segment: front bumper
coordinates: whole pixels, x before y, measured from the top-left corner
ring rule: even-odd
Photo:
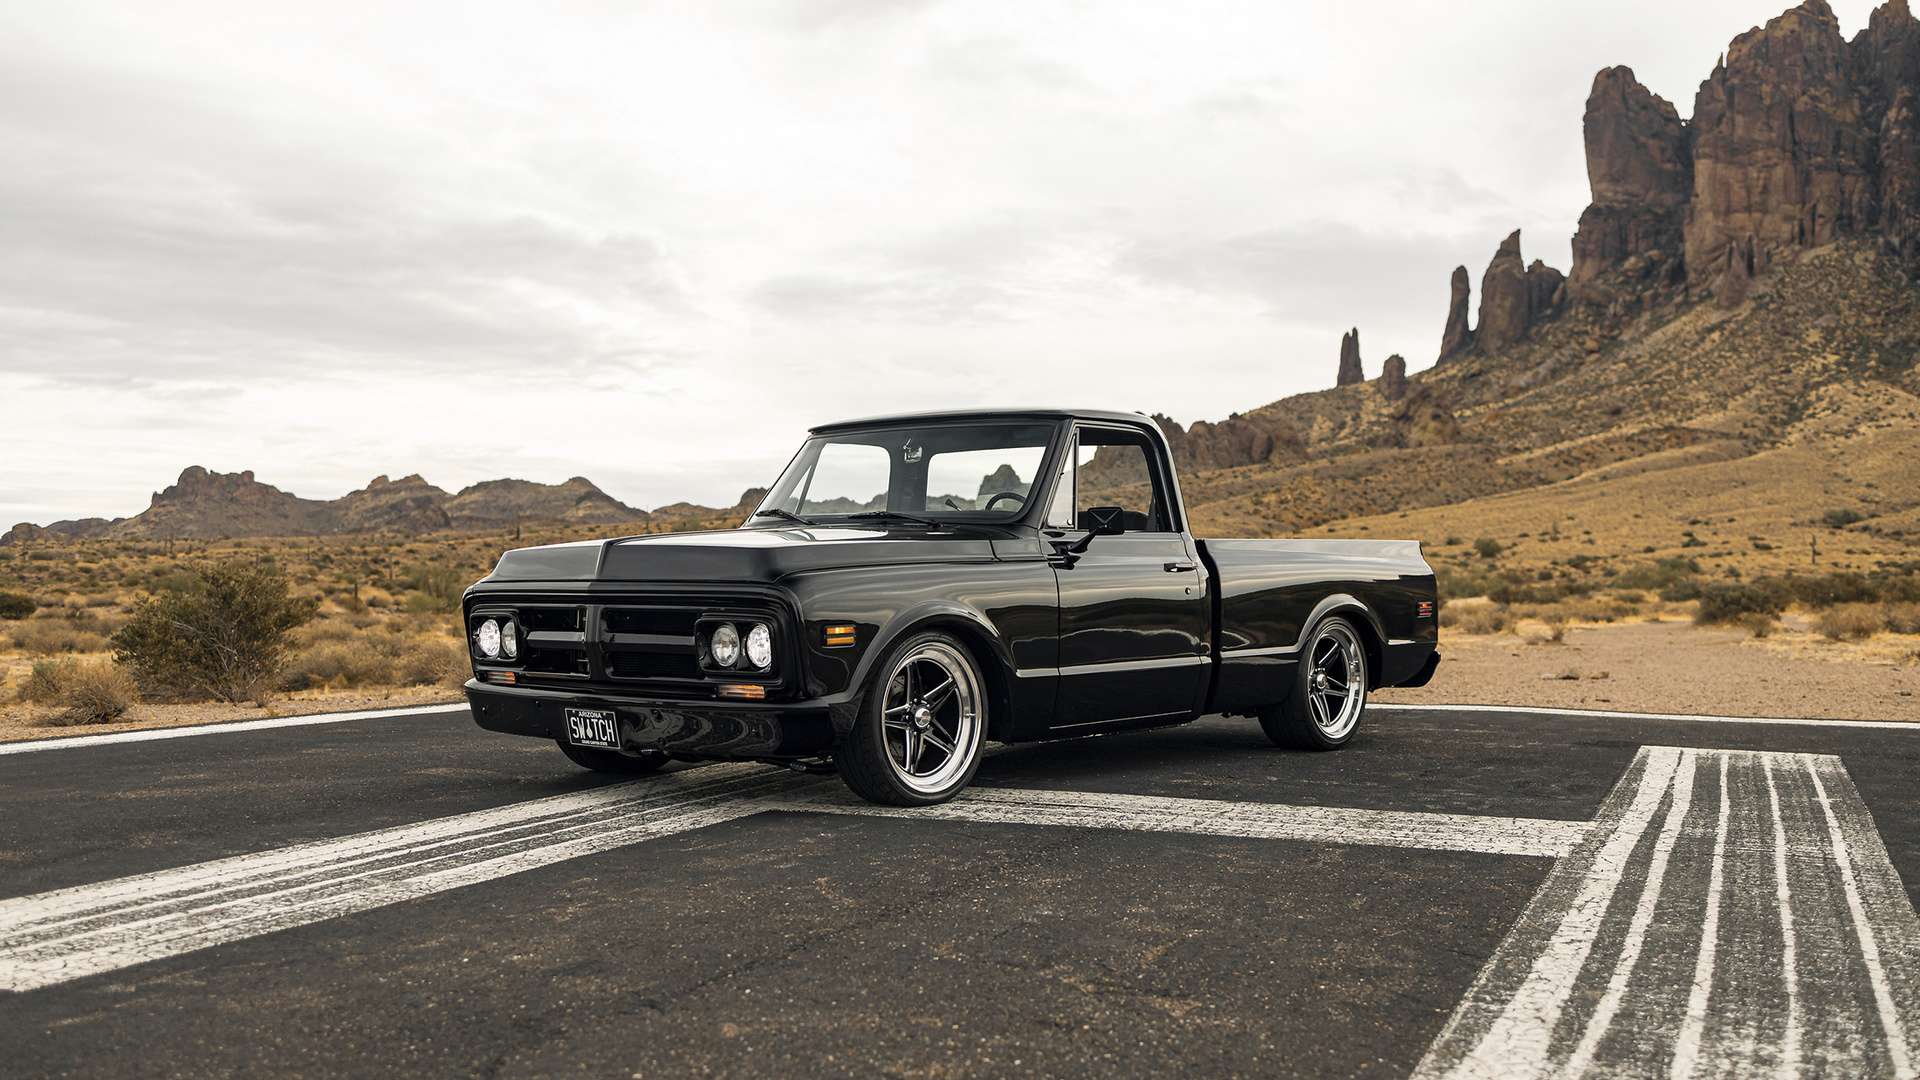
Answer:
[[[623,748],[629,751],[664,751],[705,757],[742,759],[806,757],[830,750],[836,741],[832,714],[827,706],[647,700],[588,690],[500,686],[469,680],[464,686],[477,726],[492,731],[556,740],[565,738],[565,709],[570,707],[614,711]]]

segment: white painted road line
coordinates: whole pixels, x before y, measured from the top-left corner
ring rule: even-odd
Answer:
[[[1568,854],[1588,834],[1588,822],[1218,801],[1120,794],[973,788],[950,803],[920,808],[894,808],[865,803],[838,785],[811,790],[802,796],[771,797],[766,802],[773,808],[869,816],[1182,833],[1557,858]]]
[[[1916,1020],[1920,1018],[1920,923],[1864,805],[1837,757],[1644,747],[1604,805],[1589,837],[1558,863],[1415,1070],[1416,1079],[1653,1076],[1687,1080],[1755,1075],[1914,1078]]]
[[[462,703],[335,713],[324,713],[144,730],[0,743],[0,756],[104,745],[156,741],[207,735],[324,725],[387,717],[438,714],[469,711],[470,705]]]
[[[1608,719],[1645,720],[1754,725],[1785,725],[1909,731],[1920,735],[1920,722],[1803,718],[1745,717],[1698,714],[1674,714],[1595,710],[1547,707],[1456,704],[1395,704],[1369,701],[1367,711],[1412,711],[1510,714]]]
[[[390,904],[720,822],[772,811],[878,814],[920,820],[974,821],[1189,833],[1549,857],[1565,855],[1586,835],[1587,823],[1257,804],[1090,793],[977,789],[944,806],[902,811],[856,803],[840,784],[751,765],[717,765],[520,804],[0,902],[0,989],[27,990]]]
[[[800,779],[750,764],[699,769],[568,795],[46,893],[0,901],[0,989],[26,990],[391,904],[761,812],[753,796]]]

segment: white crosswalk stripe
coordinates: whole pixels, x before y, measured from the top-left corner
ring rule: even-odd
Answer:
[[[1601,810],[1590,836],[1555,868],[1415,1070],[1416,1080],[1614,1076],[1701,1078],[1806,1075],[1912,1078],[1916,1021],[1920,1016],[1920,923],[1864,804],[1837,757],[1645,747]]]

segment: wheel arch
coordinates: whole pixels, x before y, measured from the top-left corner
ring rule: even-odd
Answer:
[[[1388,639],[1377,615],[1364,602],[1348,593],[1337,593],[1322,599],[1304,623],[1300,645],[1304,649],[1310,636],[1326,618],[1333,616],[1343,616],[1354,626],[1366,653],[1368,691],[1378,689],[1384,673],[1385,645]]]
[[[1012,657],[1004,641],[986,618],[971,608],[953,602],[933,602],[900,612],[866,652],[852,682],[863,696],[880,663],[890,657],[899,643],[921,632],[940,631],[954,638],[967,650],[984,680],[989,709],[987,738],[1004,741],[1012,720],[1011,697]]]

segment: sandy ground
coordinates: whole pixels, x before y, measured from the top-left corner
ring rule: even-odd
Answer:
[[[1442,631],[1443,664],[1429,687],[1378,691],[1376,701],[1408,704],[1487,704],[1742,716],[1920,721],[1920,637],[1884,635],[1863,643],[1833,643],[1804,629],[1804,620],[1789,615],[1787,628],[1765,639],[1752,639],[1741,631],[1698,628],[1681,620],[1569,627],[1560,643],[1551,642],[1544,625],[1522,623],[1517,634],[1477,635]],[[55,708],[0,703],[0,741],[5,741],[461,701],[460,692],[443,688],[408,688],[395,690],[314,692],[274,701],[269,708],[216,704],[135,706],[119,723],[63,727],[53,722]]]
[[[53,720],[59,709],[11,703],[0,704],[0,741],[65,737],[142,729],[258,719],[275,716],[288,716],[388,708],[465,700],[460,691],[437,687],[404,688],[310,693],[272,701],[268,708],[213,703],[189,705],[136,705],[116,723],[67,726]]]
[[[1519,635],[1469,635],[1442,631],[1442,663],[1432,683],[1424,688],[1382,690],[1375,697],[1382,702],[1489,704],[1743,716],[1920,721],[1920,637],[1883,635],[1867,643],[1834,643],[1795,626],[1802,621],[1789,616],[1788,628],[1764,639],[1752,639],[1743,631],[1695,627],[1687,622],[1645,622],[1569,627],[1561,643],[1547,642],[1544,626],[1523,624]]]

